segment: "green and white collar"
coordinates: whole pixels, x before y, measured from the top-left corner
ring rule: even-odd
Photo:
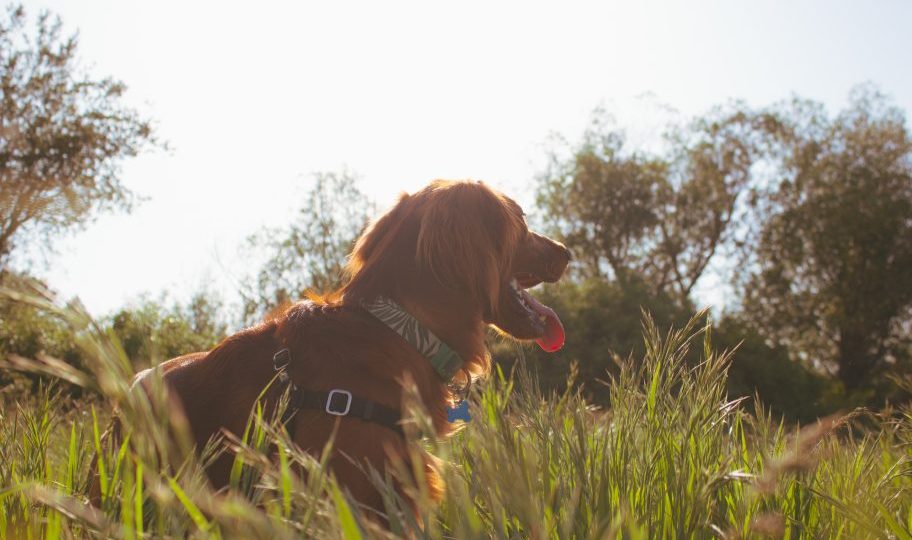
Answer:
[[[362,306],[375,317],[401,336],[421,353],[431,364],[442,379],[449,382],[463,365],[463,359],[453,350],[397,303],[389,298],[380,296],[369,302],[362,302]]]

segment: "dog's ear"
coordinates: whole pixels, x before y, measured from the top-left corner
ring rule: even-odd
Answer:
[[[349,258],[347,269],[348,276],[354,276],[366,266],[370,266],[384,253],[388,252],[391,244],[399,235],[408,214],[411,213],[413,204],[408,194],[403,193],[395,206],[367,227],[357,241]]]
[[[465,183],[432,190],[422,212],[417,244],[416,261],[422,271],[429,273],[441,284],[448,288],[465,291],[484,305],[489,311],[493,311],[498,303],[503,275],[507,270],[504,265],[509,263],[505,257],[509,250],[506,245],[508,220],[499,197],[483,185]]]

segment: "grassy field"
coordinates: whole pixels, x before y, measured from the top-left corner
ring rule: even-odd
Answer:
[[[273,422],[254,411],[246,438],[236,442],[235,492],[215,496],[202,480],[200,461],[172,442],[180,433],[154,391],[152,399],[127,391],[132,369],[118,346],[75,307],[60,308],[35,296],[28,296],[79,328],[81,345],[93,360],[85,373],[48,359],[14,362],[99,391],[104,398],[70,403],[48,389],[4,406],[0,419],[0,538],[116,537],[347,538],[381,537],[493,538],[912,538],[912,410],[873,412],[853,411],[802,428],[780,424],[750,400],[729,403],[724,392],[728,355],[713,351],[710,331],[697,319],[685,328],[663,332],[644,322],[645,357],[623,361],[620,375],[610,381],[611,407],[594,410],[576,395],[542,396],[522,362],[513,375],[496,374],[471,397],[473,421],[450,440],[416,442],[440,458],[447,483],[444,503],[434,506],[403,470],[398,477],[418,506],[418,520],[389,487],[395,479],[375,477],[386,494],[391,532],[376,528],[322,469],[320,460],[296,451]],[[99,440],[116,401],[128,427],[129,443],[107,449]],[[99,448],[104,499],[100,509],[86,505],[88,465]],[[683,362],[686,349],[700,348],[704,361],[693,367]]]

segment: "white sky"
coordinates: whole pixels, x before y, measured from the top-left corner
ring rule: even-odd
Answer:
[[[117,77],[129,86],[128,100],[157,121],[159,134],[174,151],[141,156],[124,164],[124,182],[148,199],[131,214],[103,217],[85,231],[57,243],[58,252],[43,275],[66,296],[78,295],[94,314],[103,315],[146,293],[181,299],[207,285],[231,302],[240,279],[253,268],[237,254],[243,239],[264,225],[281,225],[291,219],[312,172],[350,167],[364,178],[363,188],[385,208],[398,192],[414,190],[435,177],[486,179],[530,207],[531,185],[550,131],[577,139],[595,106],[604,103],[634,130],[655,128],[636,98],[646,93],[686,114],[698,114],[733,97],[760,107],[796,93],[840,109],[852,85],[871,80],[908,112],[912,108],[912,1],[806,1],[574,2],[247,2],[58,0],[25,2],[30,17],[45,7],[61,16],[67,32],[80,31],[80,56],[95,75]],[[715,302],[719,296],[705,291],[703,297]]]

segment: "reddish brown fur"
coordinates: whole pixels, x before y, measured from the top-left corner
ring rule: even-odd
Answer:
[[[484,344],[486,326],[494,323],[509,332],[520,323],[501,313],[506,295],[505,286],[517,271],[534,272],[548,282],[558,280],[570,258],[564,246],[527,231],[521,209],[511,200],[478,182],[435,182],[414,195],[403,195],[395,206],[372,225],[358,241],[347,269],[351,279],[345,287],[323,299],[298,303],[264,323],[231,336],[208,353],[183,356],[164,363],[165,378],[179,398],[200,447],[223,428],[240,435],[257,396],[274,376],[272,357],[280,348],[288,347],[293,355],[288,370],[295,383],[303,389],[326,391],[339,388],[394,409],[402,408],[404,381],[413,381],[440,437],[451,431],[445,412],[453,396],[427,360],[408,343],[358,306],[380,294],[394,299],[465,359],[464,376],[478,377],[488,372],[491,363]],[[380,425],[349,417],[340,419],[320,411],[298,410],[294,419],[295,442],[303,449],[320,453],[338,423],[331,466],[338,479],[362,504],[382,510],[382,500],[359,467],[365,463],[383,472],[391,457],[407,460],[405,441],[398,433]],[[232,457],[225,454],[207,470],[214,487],[226,486]],[[437,496],[441,493],[441,481],[429,467],[431,487]],[[267,396],[268,407],[275,403],[278,388]]]

